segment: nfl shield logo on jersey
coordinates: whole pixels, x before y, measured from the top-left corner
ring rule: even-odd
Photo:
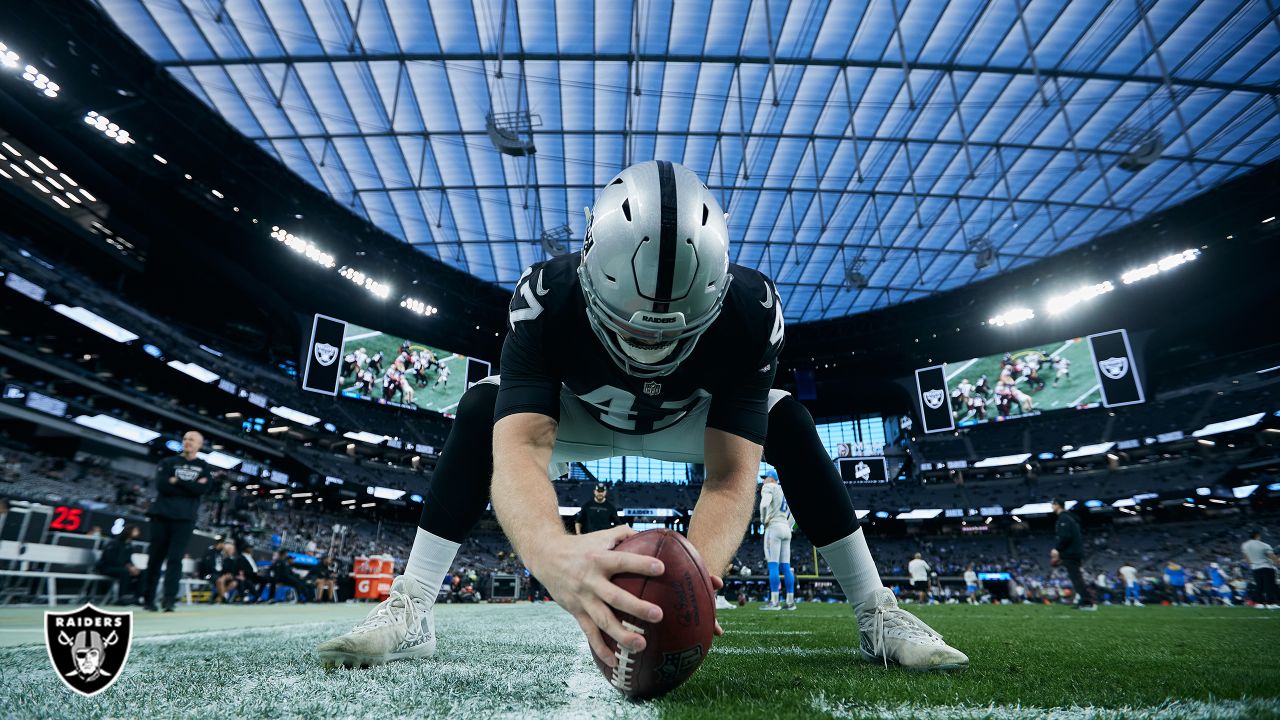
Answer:
[[[661,384],[653,381],[648,381],[643,386],[643,391],[646,395],[655,396],[661,392]]]
[[[45,612],[46,648],[53,667],[61,680],[73,691],[85,696],[93,696],[107,689],[117,680],[128,658],[131,646],[132,612],[116,613],[102,611],[89,603],[74,611],[63,613]]]
[[[1114,380],[1118,380],[1126,375],[1128,368],[1128,357],[1112,357],[1098,362],[1098,366],[1105,376]]]

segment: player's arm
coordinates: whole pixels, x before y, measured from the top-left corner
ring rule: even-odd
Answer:
[[[652,557],[613,551],[614,546],[635,532],[626,526],[584,535],[567,535],[558,513],[558,504],[547,471],[556,433],[563,365],[557,360],[557,323],[546,321],[556,296],[554,282],[549,297],[533,288],[540,286],[544,265],[535,265],[521,274],[509,308],[509,330],[501,355],[501,382],[496,403],[493,441],[494,467],[491,496],[498,519],[526,565],[562,607],[577,619],[596,656],[610,666],[617,662],[602,638],[602,630],[625,647],[642,651],[644,638],[624,629],[614,613],[614,609],[651,621],[661,620],[661,609],[621,589],[611,581],[613,575],[625,572],[656,576],[663,573],[662,563]],[[536,272],[538,282],[530,286]]]
[[[635,532],[626,526],[580,536],[568,536],[559,517],[556,494],[546,474],[555,440],[557,422],[549,416],[528,412],[503,416],[494,426],[494,472],[491,491],[495,514],[519,556],[523,558],[530,572],[544,584],[556,601],[578,621],[596,655],[611,666],[615,661],[600,635],[604,632],[621,644],[637,651],[644,649],[644,637],[623,628],[614,610],[655,622],[661,620],[661,609],[630,594],[611,581],[613,574],[628,573],[656,576],[663,572],[662,563],[655,558],[612,550],[618,543]]]
[[[689,539],[701,554],[708,570],[715,575],[723,574],[740,545],[751,517],[754,495],[754,484],[761,457],[762,446],[735,434],[707,427],[704,437],[704,457],[706,477],[690,523]]]

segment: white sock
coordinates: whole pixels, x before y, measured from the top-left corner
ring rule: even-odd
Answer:
[[[883,588],[875,563],[872,557],[863,532],[859,529],[842,539],[828,545],[817,548],[831,569],[848,599],[857,611],[870,599],[872,594]]]
[[[770,602],[773,606],[778,604],[779,592],[777,591],[772,591],[770,594]]]
[[[787,604],[794,604],[794,592],[790,592],[786,594],[786,600]]]
[[[428,606],[434,605],[437,594],[461,544],[447,540],[418,527],[410,554],[406,564],[404,574],[411,577],[422,585],[428,596],[427,601]]]

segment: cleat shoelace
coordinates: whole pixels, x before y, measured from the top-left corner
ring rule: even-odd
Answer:
[[[368,632],[395,623],[404,623],[409,629],[409,634],[413,635],[416,627],[420,633],[420,624],[419,611],[416,605],[406,594],[399,592],[392,592],[386,601],[382,603],[362,622],[353,628],[352,633],[359,633]]]
[[[945,645],[942,636],[917,617],[893,605],[885,604],[879,604],[872,612],[872,645],[873,654],[880,656],[884,662],[885,667],[888,667],[888,658],[885,649],[885,641],[891,631],[905,639],[926,644]]]

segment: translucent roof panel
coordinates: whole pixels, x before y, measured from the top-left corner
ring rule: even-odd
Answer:
[[[681,162],[703,177],[729,212],[733,259],[774,276],[791,322],[836,317],[925,297],[1053,255],[1186,199],[1280,156],[1280,24],[1271,3],[1250,1],[1144,0],[1138,3],[1046,0],[870,0],[701,0],[616,2],[599,0],[488,0],[96,0],[105,13],[202,102],[305,179],[394,236],[483,280],[511,288],[527,265],[544,257],[541,237],[568,233],[575,248],[584,237],[584,214],[597,189],[625,165],[654,157]],[[486,130],[490,116],[532,142],[537,152],[515,157],[499,153]],[[989,246],[997,261],[979,271],[974,252]],[[849,269],[862,274],[867,286],[847,288]]]

